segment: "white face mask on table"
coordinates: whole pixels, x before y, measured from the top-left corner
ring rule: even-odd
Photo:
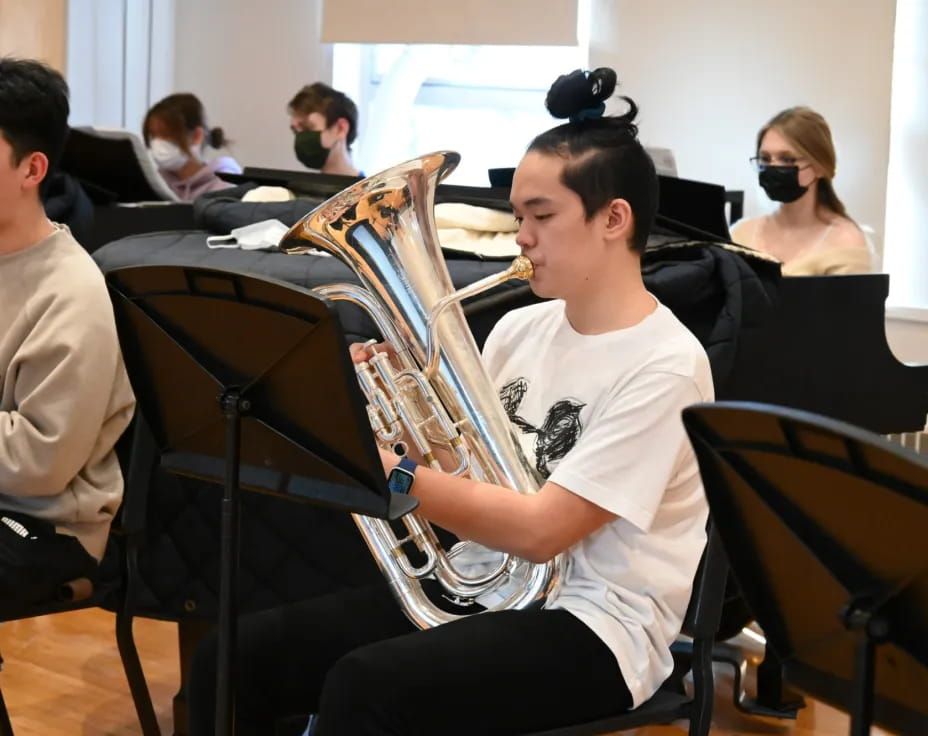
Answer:
[[[231,230],[228,236],[209,236],[206,240],[209,248],[240,248],[244,250],[269,249],[275,249],[281,239],[290,229],[277,219],[269,219],[240,227]]]

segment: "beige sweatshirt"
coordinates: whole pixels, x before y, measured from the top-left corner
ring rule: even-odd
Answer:
[[[135,402],[119,348],[111,303],[99,268],[65,228],[58,225],[55,233],[25,250],[0,256],[0,509],[21,512],[55,522],[58,532],[75,535],[98,560],[105,549],[110,524],[123,496],[123,478],[113,447],[131,420]]]

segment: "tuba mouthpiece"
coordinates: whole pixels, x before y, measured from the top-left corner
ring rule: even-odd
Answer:
[[[520,255],[515,258],[512,263],[510,268],[510,272],[513,278],[517,278],[529,280],[533,277],[534,271],[534,266],[530,259],[524,255]]]

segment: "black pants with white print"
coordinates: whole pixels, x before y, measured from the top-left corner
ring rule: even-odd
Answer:
[[[0,611],[4,604],[26,605],[43,603],[68,598],[64,584],[80,578],[95,579],[99,564],[75,537],[56,533],[53,523],[19,513],[0,511]]]

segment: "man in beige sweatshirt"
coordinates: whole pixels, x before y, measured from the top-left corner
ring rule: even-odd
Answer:
[[[48,221],[40,197],[40,186],[60,156],[68,133],[68,88],[61,75],[38,62],[0,58],[0,600],[35,601],[54,597],[61,584],[80,577],[93,578],[105,548],[111,522],[123,496],[123,477],[113,447],[132,419],[135,402],[120,352],[112,308],[101,271],[66,228]]]

